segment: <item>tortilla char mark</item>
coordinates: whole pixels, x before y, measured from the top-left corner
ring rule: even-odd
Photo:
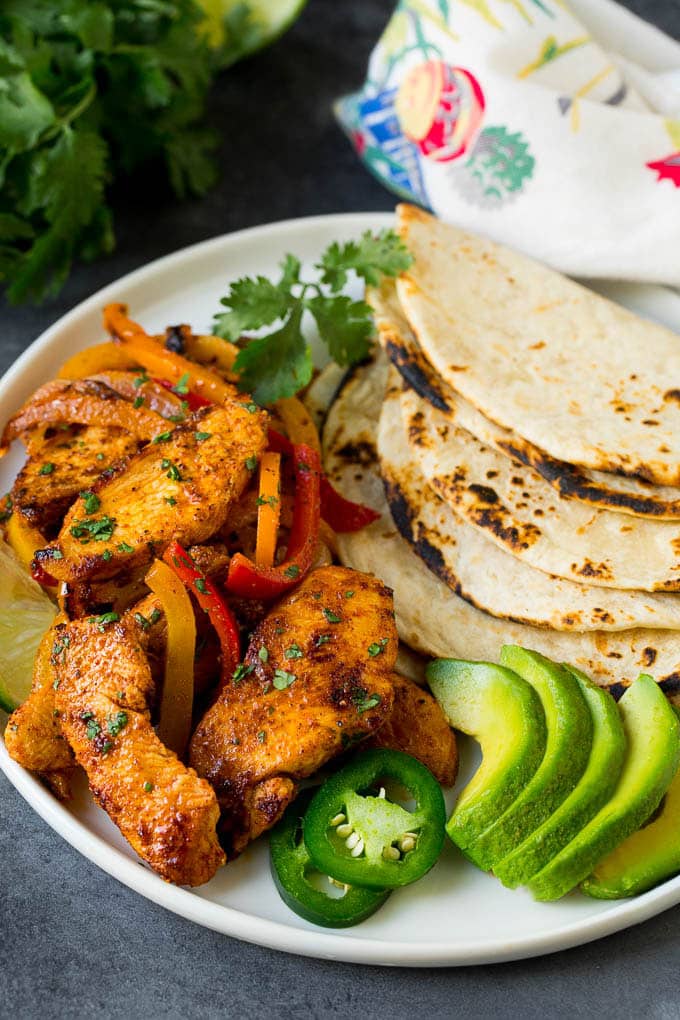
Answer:
[[[646,496],[602,487],[589,480],[582,470],[575,466],[551,457],[536,447],[513,435],[512,439],[498,438],[496,445],[511,457],[517,459],[526,466],[533,468],[555,488],[563,498],[576,500],[588,504],[602,506],[621,511],[626,511],[634,515],[667,518],[680,517],[680,493],[678,500],[663,499],[654,495],[652,485],[640,477],[640,484],[650,484],[650,495]]]
[[[400,534],[414,549],[429,569],[453,590],[461,595],[459,582],[447,567],[441,551],[430,542],[425,528],[415,520],[416,513],[398,483],[383,471],[383,481],[386,498],[392,518]]]
[[[571,570],[573,573],[586,578],[598,578],[604,580],[613,580],[613,576],[610,568],[603,562],[597,564],[586,558],[583,564],[579,565],[575,563],[571,563]]]
[[[358,439],[358,440],[348,442],[335,451],[335,456],[340,460],[352,465],[359,465],[365,468],[373,466],[377,461],[377,454],[375,443],[369,440]]]
[[[437,409],[444,412],[451,412],[451,408],[444,396],[441,388],[431,367],[422,354],[414,345],[410,345],[397,334],[387,332],[381,339],[385,350],[391,362],[399,372],[406,384],[420,396]]]
[[[448,502],[452,502],[463,510],[466,517],[479,527],[493,533],[506,547],[515,552],[521,552],[530,548],[542,535],[541,529],[532,522],[522,523],[516,520],[492,487],[474,483],[466,484],[466,472],[462,467],[457,471],[432,479],[432,484]]]

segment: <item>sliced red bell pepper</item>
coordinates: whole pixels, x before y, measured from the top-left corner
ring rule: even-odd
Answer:
[[[231,676],[240,660],[240,638],[237,622],[230,608],[220,594],[216,586],[198,568],[189,555],[178,542],[174,541],[166,549],[163,559],[176,573],[187,589],[196,599],[200,607],[209,614],[210,620],[218,635],[222,652],[222,673],[224,677]]]
[[[39,584],[44,587],[55,587],[58,585],[58,581],[44,569],[38,560],[34,559],[31,563],[30,569],[31,577]]]
[[[178,395],[182,399],[186,401],[189,411],[193,412],[203,407],[212,406],[213,402],[197,393],[189,391],[185,393],[178,393],[173,382],[167,379],[159,378],[153,378],[153,382]]]
[[[339,493],[335,489],[325,474],[321,473],[320,482],[320,515],[333,530],[340,533],[357,531],[379,519],[380,515],[370,507],[347,500]],[[281,433],[273,429],[268,429],[268,448],[273,451],[287,455],[291,454],[293,450],[293,444]]]
[[[231,559],[226,585],[227,590],[241,597],[266,600],[276,598],[299,583],[311,567],[317,549],[320,514],[320,460],[315,450],[303,444],[291,446],[295,479],[295,499],[292,523],[285,562],[275,567],[259,567],[245,555],[237,552]]]
[[[354,532],[359,530],[379,519],[380,514],[368,506],[356,503],[346,499],[335,489],[327,477],[323,475],[321,479],[320,491],[321,509],[321,516],[332,529],[337,532]]]

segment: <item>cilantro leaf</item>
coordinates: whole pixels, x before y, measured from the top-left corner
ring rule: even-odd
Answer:
[[[321,338],[335,361],[341,365],[350,365],[367,357],[374,332],[372,310],[366,302],[338,293],[347,280],[350,271],[373,285],[384,275],[395,275],[410,265],[413,259],[398,236],[389,230],[374,235],[367,230],[359,241],[330,244],[315,268],[322,269],[322,284],[301,279],[301,261],[288,253],[280,264],[281,274],[276,284],[264,276],[246,277],[235,281],[221,303],[228,311],[215,315],[213,331],[228,340],[243,339],[244,330],[261,329],[283,319],[279,328],[260,336],[247,338],[234,363],[241,389],[250,391],[257,402],[266,404],[295,394],[310,381],[312,373],[311,354],[302,328],[305,315],[309,314],[314,318]]]
[[[252,394],[254,399],[261,404],[273,403],[277,399],[292,396],[311,380],[313,368],[310,349],[301,331],[302,306],[299,302],[293,309],[281,328],[264,337],[252,339],[239,353],[234,364],[234,369],[239,375],[239,386]],[[262,369],[266,364],[266,372]]]
[[[315,319],[321,338],[327,345],[332,358],[340,365],[349,365],[366,357],[370,348],[370,339],[374,332],[374,327],[371,308],[365,301],[354,301],[346,295],[335,295],[331,297],[316,296],[308,301],[308,307]]]
[[[346,284],[349,271],[353,271],[370,285],[377,285],[382,275],[395,276],[409,267],[412,259],[402,240],[392,230],[384,230],[376,235],[367,230],[358,241],[350,241],[343,244],[335,243],[329,246],[316,267],[322,271],[322,282],[330,287],[333,292],[339,292]]]
[[[216,315],[214,327],[216,334],[228,340],[237,340],[246,329],[256,329],[272,323],[286,314],[290,305],[290,300],[288,278],[284,275],[285,284],[276,285],[263,276],[241,278],[232,284],[228,295],[221,299],[221,304],[230,311]]]

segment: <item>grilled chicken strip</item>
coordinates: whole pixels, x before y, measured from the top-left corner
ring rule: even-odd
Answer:
[[[65,648],[55,665],[57,677],[56,704],[64,734],[87,775],[92,793],[139,855],[162,877],[177,884],[196,886],[208,881],[225,859],[215,832],[220,811],[213,789],[160,742],[151,725],[149,707],[155,689],[148,661],[139,641],[139,631],[134,624],[124,621],[105,626],[84,619],[63,626],[60,639]]]
[[[311,572],[295,590],[276,605],[253,633],[244,662],[231,682],[227,682],[197,728],[190,745],[190,764],[215,787],[223,814],[219,834],[230,858],[242,851],[248,842],[273,825],[296,794],[296,781],[308,776],[356,741],[376,731],[390,714],[393,701],[392,673],[398,645],[391,592],[374,577],[340,567],[325,567]]]
[[[75,765],[73,754],[64,736],[56,709],[54,684],[56,679],[55,664],[63,649],[60,637],[60,622],[64,617],[58,617],[42,639],[35,659],[31,691],[26,701],[10,715],[4,737],[7,750],[11,758],[29,770],[39,773],[60,799],[68,799],[70,795],[70,777]]]
[[[32,454],[43,429],[60,424],[76,424],[121,427],[142,440],[149,440],[165,430],[165,421],[161,416],[143,406],[136,409],[126,400],[104,383],[91,379],[73,380],[55,379],[41,386],[9,421],[5,427],[0,442],[4,449],[15,439],[22,438]]]
[[[449,725],[439,704],[430,693],[395,672],[392,677],[394,689],[394,702],[392,711],[384,724],[376,734],[367,741],[365,746],[386,748],[405,752],[418,760],[430,770],[440,784],[448,787],[454,784],[458,769],[458,758],[455,734]]]
[[[175,538],[185,546],[203,542],[222,527],[233,504],[243,490],[266,443],[266,414],[235,398],[224,405],[202,408],[174,429],[161,434],[110,478],[102,478],[92,488],[95,499],[79,499],[69,510],[55,545],[37,552],[36,557],[55,578],[72,583],[112,577],[150,562],[156,549],[162,550]]]
[[[29,458],[15,480],[12,490],[14,511],[21,513],[31,525],[44,532],[59,524],[79,493],[90,488],[103,471],[139,450],[139,439],[120,428],[91,425],[58,433],[41,444]]]

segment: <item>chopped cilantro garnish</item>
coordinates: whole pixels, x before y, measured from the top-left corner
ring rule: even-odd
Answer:
[[[52,474],[55,469],[55,464],[52,462],[46,462],[41,465],[38,474],[44,476]]]
[[[102,554],[102,558],[105,562],[109,562],[112,558],[112,554],[111,550],[107,549]]]
[[[358,714],[362,714],[367,711],[378,706],[381,702],[381,696],[375,693],[367,697],[363,692],[352,698]]]
[[[138,389],[139,388],[146,383],[150,381],[150,378],[144,370],[139,376],[134,379],[133,384],[134,388]]]
[[[345,592],[345,597],[346,599],[350,599],[355,596],[355,591],[351,590],[349,590]]]
[[[161,462],[161,468],[167,471],[166,477],[167,477],[174,481],[182,481],[182,476],[180,471],[173,461],[166,458],[163,458]]]
[[[205,432],[198,431],[193,434],[197,442],[202,442],[210,438],[212,434]]]
[[[281,669],[276,669],[273,678],[273,686],[278,690],[284,690],[291,686],[292,683],[296,680],[296,676],[293,674]]]
[[[156,435],[152,440],[152,444],[158,444],[166,442],[170,439],[172,435],[172,431],[166,431]]]
[[[177,501],[174,497],[170,496],[171,497],[165,497],[165,501],[168,505],[172,506],[176,506]]]
[[[160,608],[154,608],[151,613],[149,619],[151,625],[153,625],[160,620],[162,614]]]
[[[284,651],[284,657],[289,660],[303,658],[304,653],[297,643],[293,643],[291,646]]]
[[[109,541],[115,529],[116,523],[115,519],[106,515],[98,519],[75,521],[69,530],[72,536],[80,540],[81,544],[87,544],[92,541]]]
[[[195,586],[198,592],[202,594],[208,594],[208,588],[205,579],[200,577],[195,580]]]
[[[331,634],[322,634],[317,636],[315,643],[316,647],[319,647],[328,642],[331,641]]]
[[[342,622],[342,618],[334,612],[328,607],[324,607],[322,610],[323,614],[328,622],[333,624],[337,624]]]
[[[300,573],[300,567],[296,564],[291,564],[284,570],[284,574],[287,578],[294,579],[298,577]]]
[[[257,733],[257,739],[259,743],[264,743],[266,740],[266,733],[263,729]]]
[[[190,374],[186,371],[172,388],[172,391],[179,395],[186,395],[189,391]]]
[[[264,663],[268,662],[269,654],[268,649],[263,644],[259,650],[258,655],[259,659]]]
[[[101,728],[95,719],[91,718],[87,721],[86,728],[86,735],[88,740],[94,740],[101,732]],[[86,721],[82,715],[83,721]]]
[[[144,396],[138,395],[133,402],[133,408],[138,409],[143,405],[145,400]]]
[[[134,548],[126,542],[122,542],[118,544],[117,549],[120,553],[130,554],[134,552]]]
[[[245,466],[247,470],[252,471],[257,467],[258,462],[258,458],[255,456],[249,456],[245,461]]]
[[[120,711],[107,719],[107,731],[113,736],[117,736],[128,723],[128,718],[127,713],[123,711]]]
[[[152,783],[148,781],[147,781],[143,784],[143,788],[144,792],[149,793],[153,791],[154,787]]]
[[[85,513],[91,515],[97,512],[101,504],[97,495],[88,489],[79,493],[80,498],[83,500]]]
[[[237,684],[246,676],[253,672],[254,666],[253,664],[240,663],[234,672],[232,678],[233,682]]]
[[[118,613],[114,612],[109,612],[88,618],[88,622],[97,624],[97,629],[101,632],[103,632],[109,624],[117,622],[120,618]]]
[[[371,657],[375,657],[384,652],[385,648],[388,643],[389,638],[382,638],[379,642],[375,642],[368,646],[368,653]]]

